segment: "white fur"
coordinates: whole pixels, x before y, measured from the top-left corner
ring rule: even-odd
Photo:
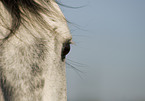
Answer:
[[[14,38],[10,38],[6,45],[7,45],[3,53],[7,59],[7,67],[4,68],[7,69],[5,70],[19,67],[22,71],[21,73],[27,73],[24,75],[29,76],[29,73],[25,72],[25,69],[22,68],[18,62],[18,61],[23,60],[25,61],[25,65],[23,66],[27,66],[27,63],[31,63],[31,58],[27,58],[26,54],[27,56],[31,55],[26,53],[25,57],[18,57],[19,55],[19,49],[23,46],[27,46],[23,48],[23,51],[31,51],[28,46],[34,45],[35,41],[34,35],[37,38],[41,38],[42,40],[46,42],[45,47],[47,47],[46,56],[43,62],[40,62],[40,67],[42,67],[44,72],[43,77],[45,81],[44,87],[42,91],[43,99],[42,101],[65,101],[67,100],[66,89],[66,75],[65,64],[66,63],[61,60],[61,54],[62,44],[67,40],[72,38],[69,31],[66,20],[65,20],[63,15],[59,7],[55,2],[56,1],[51,0],[51,3],[53,8],[51,9],[53,13],[51,14],[55,13],[54,15],[48,16],[47,14],[43,14],[43,11],[41,14],[46,22],[50,25],[53,30],[54,28],[54,33],[48,29],[38,24],[37,21],[35,24],[35,20],[33,21],[33,17],[32,15],[32,19],[26,19],[33,22],[33,25],[30,23],[25,23],[24,21],[24,25],[27,27],[25,28],[22,24],[16,34],[17,35],[12,37]],[[4,24],[2,20],[0,18],[0,20],[1,25],[5,25],[0,27],[0,39],[4,38],[5,34],[9,32],[6,28],[8,27],[6,26],[10,27],[11,18],[9,14],[3,6],[3,5],[0,0],[0,7],[1,11],[3,8],[3,12],[0,12],[1,16],[5,17],[8,23]],[[12,83],[13,81],[12,76],[9,74],[6,75],[10,75],[8,78]],[[38,0],[36,1],[41,4],[42,3]],[[24,101],[25,97],[22,97],[23,101]],[[16,72],[19,73],[16,75],[19,75],[20,71]],[[53,18],[56,21],[52,21]],[[21,80],[18,81],[21,83]],[[1,96],[1,92],[0,90],[0,94]],[[37,59],[36,62],[38,62]],[[22,99],[18,100],[21,101],[21,100]]]

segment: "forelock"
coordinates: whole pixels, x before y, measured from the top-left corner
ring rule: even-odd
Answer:
[[[28,13],[35,14],[33,15],[37,16],[38,19],[42,17],[40,17],[40,12],[44,12],[44,13],[49,11],[49,9],[47,9],[38,3],[34,0],[1,0],[1,1],[7,10],[10,14],[12,18],[11,26],[10,31],[10,33],[8,34],[9,35],[4,38],[7,39],[14,34],[22,23],[23,16],[28,17],[27,14]],[[52,4],[48,2],[50,2],[50,0],[39,0],[37,0],[42,2],[40,3],[44,3],[44,2],[48,4]],[[50,6],[52,5],[47,5]]]

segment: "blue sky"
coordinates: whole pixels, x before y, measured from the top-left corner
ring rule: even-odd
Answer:
[[[100,101],[145,101],[145,0],[61,0],[60,2],[67,5],[74,6],[81,6],[85,5],[85,7],[74,9],[67,8],[61,7],[63,12],[66,17],[73,24],[69,24],[70,29],[75,43],[72,47],[71,53],[69,54],[67,62],[84,72],[85,73],[80,73],[81,78],[76,71],[69,66],[67,66],[67,74],[68,94],[68,98],[71,99],[82,97],[89,97],[98,99]],[[71,62],[70,60],[77,62],[77,63]],[[79,63],[83,64],[77,64]]]

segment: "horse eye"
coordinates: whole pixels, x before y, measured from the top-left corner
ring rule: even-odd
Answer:
[[[67,42],[63,44],[63,46],[61,56],[62,62],[64,60],[66,56],[69,52],[70,50],[70,42]]]

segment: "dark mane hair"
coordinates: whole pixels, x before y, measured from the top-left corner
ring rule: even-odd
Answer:
[[[29,12],[36,15],[38,18],[42,18],[41,17],[39,13],[41,12],[45,12],[49,10],[47,9],[34,1],[35,0],[0,0],[3,4],[7,10],[10,14],[12,18],[12,22],[10,30],[10,33],[4,38],[7,39],[14,34],[19,27],[22,22],[20,21],[23,19],[22,15],[26,17],[27,17],[26,13]],[[50,0],[45,1],[48,3],[49,3]]]

